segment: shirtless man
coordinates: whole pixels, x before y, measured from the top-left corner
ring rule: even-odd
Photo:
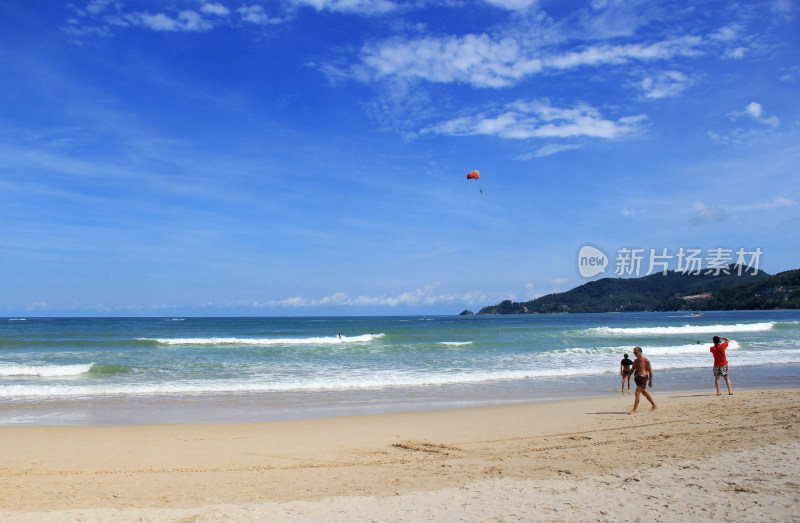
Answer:
[[[652,406],[651,410],[655,410],[657,407],[651,396],[646,390],[649,380],[649,387],[652,388],[653,372],[649,360],[642,355],[642,349],[638,346],[633,349],[635,359],[633,363],[634,380],[637,387],[635,393],[635,401],[632,410],[627,414],[632,414],[636,413],[640,398],[640,394],[644,394],[645,398],[650,402]]]
[[[634,363],[628,358],[628,354],[624,354],[624,358],[620,361],[620,374],[622,377],[622,390],[624,393],[625,387],[626,380],[627,382],[627,387],[630,392],[630,381],[632,372],[631,367]]]

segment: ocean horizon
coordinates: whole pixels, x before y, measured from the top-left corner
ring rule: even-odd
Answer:
[[[115,425],[166,423],[251,422],[492,405],[620,393],[619,360],[639,344],[655,370],[654,391],[713,391],[709,348],[713,334],[731,338],[728,356],[734,388],[800,385],[800,311],[716,311],[697,317],[685,312],[517,315],[499,316],[414,316],[186,318],[49,318],[21,317],[0,319],[0,425]]]

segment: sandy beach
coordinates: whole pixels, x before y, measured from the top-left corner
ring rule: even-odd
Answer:
[[[83,427],[0,427],[0,521],[235,521],[270,520],[345,521],[351,520],[410,521],[546,520],[551,521],[693,521],[701,519],[764,521],[800,520],[800,389],[740,389],[732,396],[716,396],[713,392],[653,393],[659,408],[652,412],[644,399],[636,416],[626,415],[634,400],[631,395],[477,408],[266,423]]]

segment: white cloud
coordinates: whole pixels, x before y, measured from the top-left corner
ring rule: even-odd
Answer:
[[[153,13],[146,11],[126,11],[123,3],[118,0],[90,0],[84,8],[72,7],[82,20],[71,19],[63,29],[72,35],[83,35],[94,34],[106,36],[110,34],[110,27],[142,27],[156,31],[179,32],[198,32],[207,31],[219,25],[230,25],[229,15],[232,11],[221,2],[200,0],[198,9],[194,10],[187,9],[177,12],[169,10]],[[285,16],[271,17],[260,4],[243,5],[235,10],[244,22],[259,25],[284,23],[298,6],[312,7],[320,11],[330,11],[367,16],[378,15],[390,12],[396,9],[397,5],[390,0],[291,0],[282,7]]]
[[[730,42],[735,40],[739,38],[742,31],[741,27],[737,25],[730,25],[724,27],[713,33],[709,35],[710,39],[722,42]]]
[[[776,117],[765,117],[763,107],[760,103],[752,102],[745,107],[744,114],[763,124],[772,127],[779,127],[779,119]]]
[[[678,96],[686,90],[691,83],[689,78],[683,73],[676,71],[664,71],[662,73],[644,78],[639,84],[644,93],[645,98],[656,99]]]
[[[550,57],[544,60],[544,66],[556,69],[569,69],[584,66],[593,66],[607,64],[619,64],[628,62],[632,60],[644,61],[669,59],[678,56],[696,56],[703,53],[699,49],[703,41],[700,37],[687,36],[649,44],[632,44],[612,46],[595,46],[579,51]]]
[[[485,87],[500,87],[510,85],[527,75],[542,70],[541,61],[537,59],[527,60],[523,57],[519,44],[513,39],[494,40],[486,34],[460,37],[426,38],[407,41],[397,40],[385,41],[377,45],[366,46],[362,51],[362,62],[375,77],[396,76],[418,78],[438,83],[463,82]]]
[[[776,196],[771,200],[764,202],[759,202],[729,207],[732,212],[743,212],[762,211],[783,208],[790,208],[795,207],[799,204],[793,200],[782,196]]]
[[[226,16],[231,12],[228,8],[218,3],[207,2],[203,5],[200,10],[204,13],[212,15],[221,16]]]
[[[741,119],[750,120],[758,123],[761,126],[744,126],[727,130],[723,132],[708,131],[709,137],[716,142],[726,144],[732,144],[751,143],[756,141],[769,139],[780,125],[780,120],[775,116],[766,116],[764,107],[759,102],[751,102],[740,111],[734,111],[729,114],[730,120],[734,122]]]
[[[762,116],[763,112],[763,108],[760,104],[755,102],[751,102],[745,109],[746,113],[753,117],[753,118],[758,119]]]
[[[538,4],[538,0],[485,0],[488,4],[505,9],[519,11],[526,10]]]
[[[262,6],[255,4],[250,6],[243,6],[237,9],[237,13],[241,16],[242,20],[246,22],[258,25],[274,24],[282,22],[282,20],[277,18],[270,18],[265,11]]]
[[[709,207],[701,203],[696,204],[697,212],[694,217],[689,222],[694,225],[700,225],[718,223],[727,220],[727,213],[725,209],[717,206],[713,207]]]
[[[777,196],[767,201],[755,202],[736,205],[726,205],[724,208],[719,206],[707,206],[701,202],[694,205],[697,211],[690,223],[697,225],[717,223],[727,220],[729,213],[738,214],[767,211],[784,208],[795,208],[798,204],[794,200],[781,196]]]
[[[747,53],[748,49],[744,47],[737,47],[730,49],[726,50],[725,55],[726,58],[740,59],[744,57]]]
[[[707,38],[712,42],[716,42],[728,47],[724,51],[723,55],[725,58],[740,59],[744,57],[749,50],[748,48],[741,45],[742,41],[748,42],[750,40],[747,35],[744,27],[738,24],[733,24],[724,27],[713,33],[709,34]]]
[[[26,308],[27,311],[30,311],[40,309],[45,309],[50,308],[50,304],[48,302],[44,301],[37,301],[35,302],[31,302]]]
[[[642,115],[623,117],[615,121],[604,118],[598,110],[583,103],[571,109],[564,109],[551,106],[548,101],[528,101],[520,100],[503,106],[497,114],[485,113],[456,119],[441,123],[423,130],[422,133],[428,133],[459,136],[480,135],[492,135],[504,138],[526,139],[531,138],[560,138],[581,136],[610,139],[624,138],[638,133],[646,116]]]
[[[517,157],[518,160],[529,160],[533,158],[540,158],[550,156],[562,152],[581,148],[583,145],[573,144],[548,144],[536,150],[535,152]]]
[[[125,15],[124,19],[132,25],[142,26],[157,31],[206,31],[213,28],[213,24],[194,11],[186,10],[180,12],[175,18],[163,13],[150,14],[149,12],[138,12]]]
[[[779,69],[783,73],[780,78],[781,81],[789,83],[793,83],[797,81],[800,76],[800,67],[796,66],[790,66]]]
[[[531,283],[526,283],[523,289],[515,294],[515,299],[521,301],[528,301],[536,298],[538,294],[535,290],[535,285]]]
[[[497,300],[499,296],[476,291],[459,294],[455,293],[436,293],[435,289],[441,284],[435,283],[411,291],[393,295],[371,296],[364,295],[352,296],[347,292],[338,292],[326,297],[311,299],[299,297],[294,297],[281,300],[253,304],[254,306],[271,307],[307,307],[340,306],[344,307],[359,306],[381,306],[388,307],[448,304],[473,304]]]
[[[101,37],[109,36],[111,33],[107,26],[92,26],[84,25],[79,21],[75,19],[69,19],[66,24],[62,29],[65,33],[75,36],[93,35]]]
[[[494,88],[512,86],[528,76],[549,71],[560,71],[583,67],[625,63],[633,60],[640,61],[662,60],[680,56],[692,56],[700,54],[701,38],[688,36],[649,44],[634,44],[611,46],[592,46],[575,52],[546,54],[537,46],[529,47],[520,39],[508,37],[492,37],[486,34],[471,34],[463,36],[429,37],[407,40],[393,39],[365,46],[362,50],[361,56],[363,67],[359,72],[362,80],[394,76],[420,79],[436,83],[456,82]]]
[[[773,12],[780,15],[784,15],[787,19],[790,18],[794,10],[794,7],[791,0],[775,0],[770,3],[770,7]]]
[[[342,12],[355,13],[365,15],[374,15],[387,13],[396,9],[397,5],[388,0],[293,0],[293,4],[310,6],[319,11],[325,10],[337,12]]]
[[[92,0],[86,5],[85,10],[87,14],[93,15],[97,15],[106,10],[109,6],[118,4],[115,0]]]

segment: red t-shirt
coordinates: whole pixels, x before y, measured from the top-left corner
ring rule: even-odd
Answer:
[[[714,358],[714,366],[723,366],[728,365],[725,354],[725,351],[728,345],[727,340],[718,346],[714,346],[710,347],[710,351]]]

